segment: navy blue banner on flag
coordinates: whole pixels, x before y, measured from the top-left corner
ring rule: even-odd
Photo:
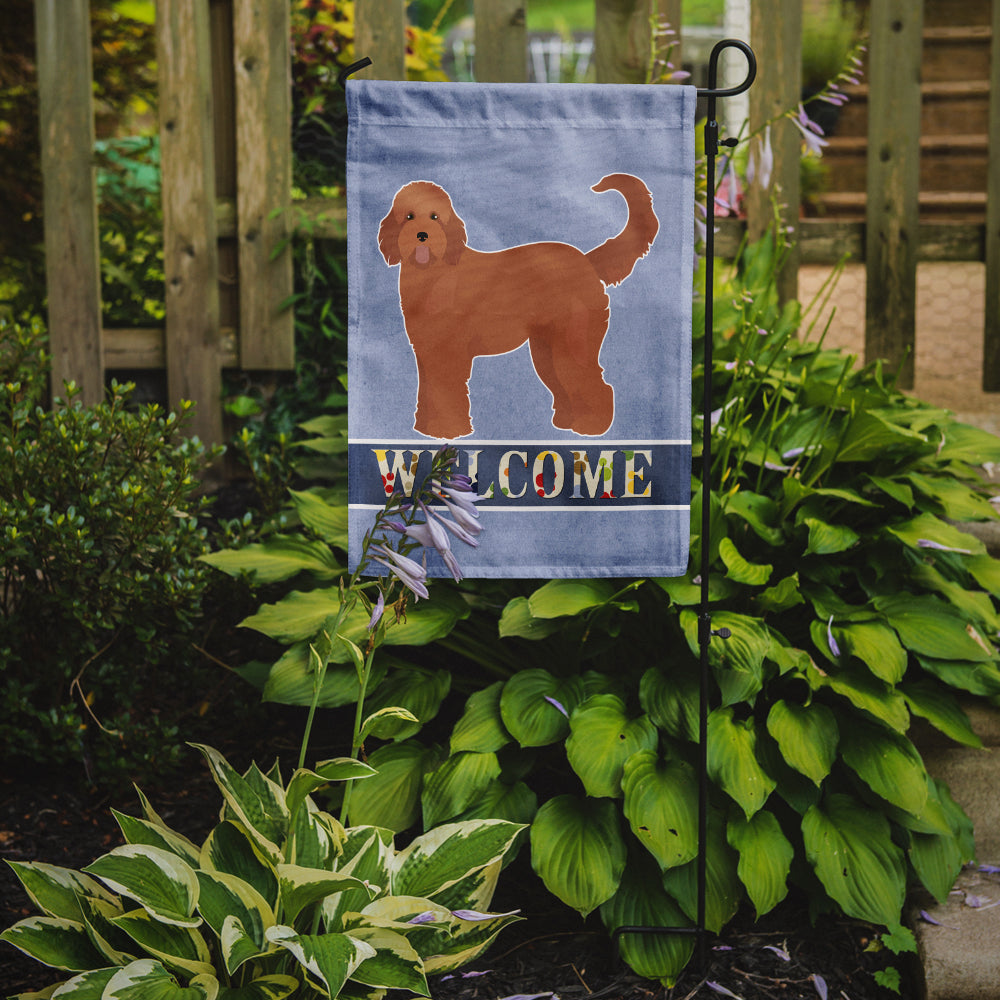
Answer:
[[[691,462],[691,312],[694,212],[694,88],[674,86],[432,84],[348,81],[349,453],[350,560],[354,567],[375,514],[392,491],[408,492],[423,478],[439,445],[452,443],[481,500],[479,547],[461,554],[467,577],[681,576],[687,569]],[[434,551],[428,554],[429,575],[448,575]]]

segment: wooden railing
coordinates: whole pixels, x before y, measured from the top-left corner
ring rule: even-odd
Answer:
[[[282,305],[292,291],[291,257],[287,245],[294,216],[310,218],[313,237],[342,239],[343,204],[313,199],[287,213],[291,200],[289,0],[157,0],[166,287],[165,329],[105,330],[101,325],[87,0],[36,0],[50,328],[54,387],[75,379],[88,402],[102,397],[106,369],[166,368],[169,401],[190,398],[198,403],[195,431],[206,441],[222,441],[221,370],[226,367],[275,371],[294,365],[292,315]],[[716,245],[720,255],[732,254],[745,230],[758,236],[773,218],[773,199],[786,205],[784,223],[796,232],[796,246],[781,277],[782,295],[795,296],[799,263],[835,262],[847,254],[867,267],[866,355],[897,363],[910,351],[902,378],[912,383],[917,261],[986,261],[984,389],[1000,391],[1000,170],[990,170],[985,223],[920,222],[918,214],[921,0],[870,0],[869,95],[867,218],[856,222],[798,219],[800,141],[790,122],[773,129],[776,167],[768,189],[748,192],[746,220],[724,220]],[[799,103],[802,0],[753,0],[751,30],[760,72],[750,92],[750,130]],[[594,60],[597,82],[643,82],[651,8],[676,26],[681,23],[681,0],[595,0]],[[475,67],[479,81],[523,81],[526,77],[525,0],[475,0]],[[368,76],[397,80],[404,76],[405,0],[359,0],[356,10],[356,51],[374,60]],[[994,164],[1000,161],[1000,2],[994,2],[989,149]]]

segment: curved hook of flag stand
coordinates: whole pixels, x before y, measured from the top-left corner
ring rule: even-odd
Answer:
[[[700,582],[700,605],[698,623],[700,658],[699,731],[699,775],[697,885],[697,915],[694,927],[623,926],[616,928],[611,937],[619,948],[622,934],[692,934],[697,936],[698,965],[703,972],[706,968],[706,925],[708,776],[707,771],[707,725],[709,690],[709,648],[713,635],[724,640],[730,636],[729,628],[712,629],[709,606],[709,589],[711,510],[709,491],[711,471],[711,439],[714,258],[715,204],[715,161],[721,146],[736,146],[737,138],[719,139],[719,127],[716,117],[716,98],[735,96],[748,90],[756,78],[757,67],[755,55],[747,43],[734,39],[723,39],[715,45],[710,55],[708,71],[708,88],[697,90],[698,96],[707,98],[707,118],[704,130],[707,177],[706,193],[704,369],[702,472],[702,504]],[[718,62],[722,52],[728,48],[736,48],[744,53],[749,67],[744,81],[735,87],[717,88]]]
[[[709,609],[709,545],[711,512],[707,488],[711,472],[711,430],[714,258],[715,200],[715,161],[721,146],[736,146],[737,138],[719,139],[719,126],[716,120],[716,99],[738,95],[749,89],[756,77],[757,67],[755,55],[747,43],[734,39],[723,39],[715,45],[710,55],[708,70],[708,87],[697,91],[697,96],[707,98],[707,119],[704,129],[707,176],[705,253],[706,259],[702,476],[702,504],[699,625],[698,632],[701,658],[699,712],[699,792],[698,815],[699,846],[697,876],[697,919],[694,927],[622,926],[615,929],[611,937],[617,947],[622,934],[692,934],[697,936],[699,965],[703,971],[706,966],[706,939],[707,827],[708,784],[707,771],[707,721],[710,677],[708,655],[712,637],[729,638],[729,629],[712,630]],[[718,64],[722,52],[729,47],[741,50],[747,59],[748,70],[744,81],[735,87],[717,88]],[[339,70],[337,81],[341,88],[345,90],[347,77],[372,64],[371,58],[365,57]]]

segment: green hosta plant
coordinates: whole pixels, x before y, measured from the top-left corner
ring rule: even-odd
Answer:
[[[709,648],[707,927],[718,932],[744,902],[763,915],[795,888],[807,893],[815,913],[831,909],[887,928],[902,941],[901,911],[908,884],[920,884],[942,900],[974,851],[969,820],[942,784],[928,776],[909,730],[918,716],[964,746],[980,745],[958,698],[1000,695],[1000,562],[953,522],[995,518],[976,464],[1000,459],[1000,440],[895,391],[876,363],[856,370],[851,359],[793,336],[803,323],[797,303],[779,309],[773,290],[775,247],[767,242],[750,248],[717,298],[712,491],[693,482],[692,567],[700,566],[701,545],[709,544],[712,626],[732,633]],[[480,815],[529,822],[532,863],[551,892],[584,915],[597,909],[609,929],[640,924],[688,926],[697,918],[697,802],[700,580],[693,569],[686,577],[632,582],[553,580],[509,599],[499,619],[499,636],[521,668],[471,695],[452,731],[446,758],[411,738],[376,748],[369,758],[381,773],[358,787],[353,804],[368,823],[405,824],[423,815],[425,825]],[[690,937],[625,935],[622,952],[638,973],[671,982],[690,956]],[[700,538],[702,503],[711,504],[711,538]]]
[[[42,915],[28,918],[3,931],[1,938],[45,964],[70,975],[53,994],[68,1000],[278,1000],[285,997],[380,998],[391,988],[428,996],[427,975],[452,970],[479,955],[516,913],[487,913],[503,859],[522,827],[502,820],[448,823],[397,850],[390,830],[372,826],[346,827],[316,806],[311,794],[330,782],[369,779],[374,769],[352,758],[339,758],[296,770],[286,785],[275,768],[265,774],[255,765],[241,775],[215,750],[201,746],[224,801],[220,821],[200,846],[167,826],[141,794],[142,819],[115,813],[126,841],[79,872],[43,863],[12,862],[13,869]]]

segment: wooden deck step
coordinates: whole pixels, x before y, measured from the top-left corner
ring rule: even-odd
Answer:
[[[982,222],[985,216],[986,202],[986,192],[968,191],[922,191],[919,195],[919,211],[922,219],[947,219],[951,221]],[[818,196],[816,200],[826,216],[845,219],[863,220],[866,215],[867,198],[863,190],[862,191],[830,192]]]

